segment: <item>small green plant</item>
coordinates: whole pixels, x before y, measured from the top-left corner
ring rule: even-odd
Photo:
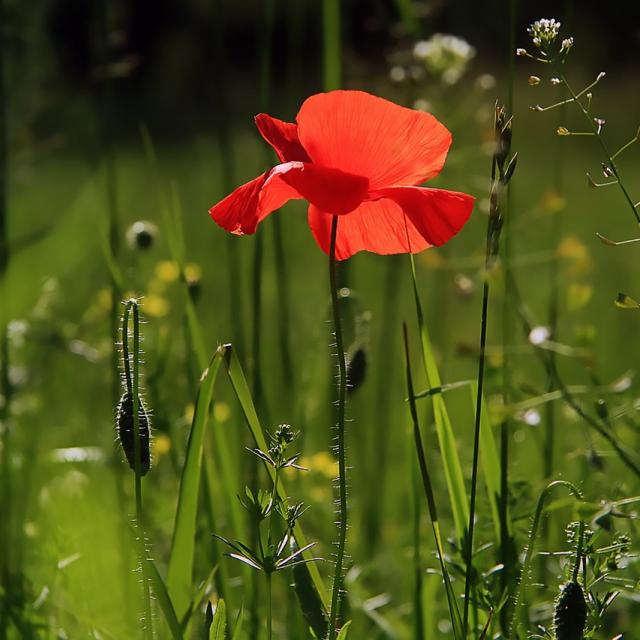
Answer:
[[[272,639],[272,577],[274,573],[319,559],[319,558],[306,559],[302,557],[305,552],[315,546],[313,542],[301,548],[296,548],[293,533],[298,519],[307,511],[303,503],[290,503],[278,494],[278,484],[281,471],[287,468],[306,470],[296,463],[300,454],[288,455],[288,449],[298,434],[288,424],[281,424],[271,438],[270,446],[267,452],[257,448],[248,450],[274,469],[273,487],[268,491],[261,489],[255,491],[246,486],[244,495],[239,497],[240,502],[255,525],[258,533],[257,548],[252,548],[238,540],[230,540],[216,534],[216,537],[226,544],[232,551],[226,555],[247,565],[253,569],[264,573],[266,581],[267,633],[268,640]]]

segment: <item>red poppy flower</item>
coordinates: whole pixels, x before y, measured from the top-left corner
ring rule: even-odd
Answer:
[[[333,91],[312,96],[304,102],[297,115],[295,124],[284,122],[265,114],[257,115],[255,121],[262,136],[275,150],[281,163],[238,189],[210,209],[210,215],[221,227],[235,234],[252,234],[263,219],[291,199],[304,199],[309,202],[308,219],[311,230],[318,244],[325,252],[329,252],[332,215],[341,216],[337,231],[336,259],[343,260],[362,250],[383,254],[418,252],[431,246],[444,244],[460,230],[470,216],[475,198],[463,193],[416,186],[438,174],[442,168],[452,139],[449,131],[431,114],[402,107],[388,101],[360,91]]]

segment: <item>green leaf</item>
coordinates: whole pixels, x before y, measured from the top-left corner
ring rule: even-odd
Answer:
[[[465,537],[469,516],[469,504],[466,492],[463,475],[452,426],[444,400],[441,394],[433,395],[433,405],[436,430],[455,527],[458,540],[462,541]],[[436,364],[430,339],[425,323],[420,297],[418,291],[414,258],[410,255],[413,286],[418,326],[420,334],[424,367],[429,387],[433,388],[442,387],[440,375]]]
[[[180,485],[179,496],[168,568],[167,585],[177,613],[181,619],[188,610],[191,597],[192,579],[196,534],[196,520],[202,464],[204,433],[209,415],[209,408],[212,400],[214,384],[226,349],[220,346],[216,351],[202,376],[197,396]]]
[[[348,621],[341,629],[337,637],[337,640],[346,640],[351,622],[352,621]]]
[[[235,621],[234,630],[232,637],[232,640],[240,640],[242,631],[243,620],[244,608],[244,602],[242,604],[239,611]]]
[[[227,622],[226,617],[226,606],[224,600],[220,599],[218,601],[212,623],[209,629],[209,640],[224,640],[226,635],[226,626]]]
[[[257,448],[267,451],[268,447],[261,424],[260,424],[246,379],[234,349],[230,344],[224,346],[225,362],[230,380],[245,417],[248,426]],[[309,573],[312,581],[317,591],[325,611],[328,609],[328,602],[324,584],[315,563],[310,562],[303,565]],[[294,537],[299,548],[305,547],[309,544],[298,521],[293,531]],[[288,493],[282,478],[278,480],[278,494],[283,500],[287,499]],[[272,481],[275,482],[275,470],[270,464],[263,464]],[[306,553],[302,556],[306,559],[311,559],[310,554]]]

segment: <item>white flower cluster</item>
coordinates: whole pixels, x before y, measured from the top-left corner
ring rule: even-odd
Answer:
[[[560,22],[553,19],[541,19],[534,22],[528,29],[529,36],[530,34],[534,45],[541,49],[545,49],[554,42],[558,35],[561,26]]]
[[[437,33],[427,40],[419,41],[415,44],[413,51],[414,58],[424,64],[428,71],[437,76],[446,84],[455,84],[463,74],[469,61],[476,55],[476,49],[466,41],[454,35]]]

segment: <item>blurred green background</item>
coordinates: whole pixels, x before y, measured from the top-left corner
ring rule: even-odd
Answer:
[[[179,476],[199,376],[185,331],[184,302],[170,243],[176,234],[161,213],[167,201],[180,219],[198,314],[209,354],[220,344],[233,341],[248,372],[261,371],[264,391],[259,414],[268,430],[285,421],[303,433],[299,445],[310,473],[288,478],[289,490],[312,506],[303,525],[324,558],[330,556],[333,527],[331,434],[333,392],[327,258],[314,244],[301,202],[278,211],[286,277],[277,268],[274,217],[260,226],[262,309],[256,325],[253,298],[256,237],[231,238],[211,221],[206,210],[235,187],[268,168],[275,159],[255,131],[251,117],[262,110],[292,121],[303,98],[337,82],[435,113],[455,135],[446,168],[433,185],[475,194],[478,203],[470,222],[453,242],[417,256],[419,282],[443,379],[448,382],[475,378],[494,102],[508,100],[510,44],[506,3],[344,1],[339,25],[323,22],[322,3],[297,0],[266,2],[217,0],[106,2],[75,0],[5,2],[3,51],[7,126],[7,223],[10,253],[1,299],[3,324],[8,321],[11,407],[3,428],[12,433],[11,496],[3,505],[13,545],[1,550],[12,573],[12,599],[25,618],[13,637],[126,638],[135,636],[134,563],[124,526],[132,510],[130,478],[114,442],[110,320],[109,211],[118,213],[116,264],[124,277],[123,295],[143,295],[145,370],[156,432],[155,466],[145,482],[153,555],[162,567],[170,545]],[[508,210],[513,270],[536,324],[547,325],[555,281],[558,287],[559,320],[554,340],[568,347],[557,359],[566,382],[589,387],[627,376],[631,386],[610,399],[610,412],[624,412],[616,433],[633,447],[639,442],[636,412],[637,313],[612,304],[619,290],[640,298],[632,246],[612,248],[597,242],[596,231],[616,240],[631,238],[638,230],[617,189],[589,189],[585,172],[601,176],[599,147],[588,137],[556,137],[556,127],[584,128],[577,111],[534,113],[528,105],[555,103],[563,94],[547,82],[530,87],[526,77],[546,71],[522,59],[515,60],[513,146],[520,154]],[[413,450],[409,434],[401,342],[401,321],[414,319],[408,258],[358,254],[341,274],[355,302],[345,303],[348,343],[367,349],[367,377],[349,404],[349,463],[352,467],[349,590],[355,637],[409,637]],[[594,90],[594,113],[604,118],[611,149],[631,139],[640,121],[638,86],[638,9],[632,4],[568,3],[560,14],[555,3],[537,2],[519,9],[515,45],[526,46],[526,24],[543,15],[559,17],[575,40],[569,76],[580,89],[604,69],[609,74]],[[583,424],[558,404],[555,418],[556,456],[552,474],[579,482],[591,504],[635,494],[639,484]],[[487,398],[499,422],[500,366],[508,352],[514,401],[544,393],[546,375],[516,320],[511,341],[502,345],[503,269],[492,274]],[[515,416],[512,431],[512,484],[518,534],[525,533],[533,501],[545,483],[544,411]],[[249,465],[244,421],[226,382],[217,385],[213,424],[232,445],[234,492],[242,492]],[[201,515],[196,580],[206,579],[219,554],[209,533],[233,534],[227,486],[214,488],[215,523]],[[473,418],[467,387],[446,395],[467,477],[470,468]],[[437,33],[455,34],[474,49],[455,50],[445,67],[416,55],[415,45]],[[277,637],[306,637],[285,579],[277,585]],[[627,593],[610,617],[610,632],[640,630],[640,616],[634,597]],[[155,226],[153,245],[144,251],[127,240],[126,230],[141,219]],[[570,511],[559,509],[545,541],[550,550],[562,548]],[[284,298],[288,311],[292,380],[286,379],[279,323]],[[640,168],[637,146],[620,157],[620,170],[633,191]],[[442,594],[428,613],[432,637],[447,637]],[[557,586],[558,563],[551,559],[545,578],[551,594]],[[436,488],[449,526],[444,479],[436,472]],[[491,520],[479,519],[479,542],[491,542]],[[429,576],[424,599],[434,603],[440,580]],[[231,582],[236,608],[247,592],[239,579]],[[429,431],[428,456],[438,470],[436,443]],[[151,137],[157,162],[144,150],[144,131]],[[430,538],[424,537],[426,563],[434,566]],[[255,360],[255,325],[258,329],[263,353]],[[592,389],[583,399],[589,411],[598,393]],[[602,468],[590,466],[594,450],[600,452]],[[239,569],[226,559],[228,573],[238,578]]]

